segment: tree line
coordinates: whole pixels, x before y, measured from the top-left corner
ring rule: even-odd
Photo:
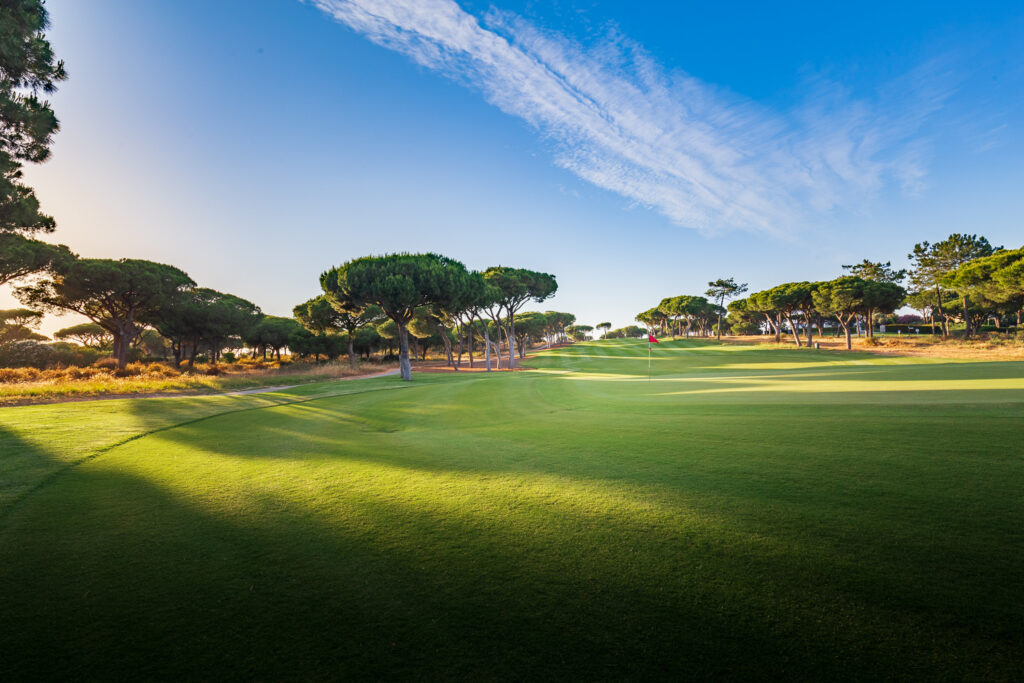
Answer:
[[[559,337],[575,319],[571,314],[550,311],[546,313],[521,311],[527,302],[543,302],[555,294],[558,285],[554,275],[521,268],[497,266],[474,272],[458,261],[435,253],[417,254],[400,253],[356,258],[323,273],[320,277],[321,294],[296,306],[293,313],[309,334],[310,344],[327,344],[329,339],[345,333],[349,360],[354,363],[356,340],[361,330],[372,328],[380,335],[397,339],[401,377],[411,379],[410,340],[439,339],[449,366],[458,371],[465,349],[473,366],[475,343],[481,342],[487,369],[491,370],[492,352],[500,368],[503,339],[508,368],[515,367],[517,345],[522,356],[532,339]]]
[[[564,341],[576,317],[566,312],[523,312],[526,302],[543,302],[558,290],[555,276],[533,270],[496,266],[477,273],[455,260],[435,254],[394,254],[355,259],[320,275],[322,294],[294,307],[293,318],[267,315],[255,304],[241,297],[202,287],[178,267],[143,260],[81,258],[69,252],[46,266],[44,273],[14,291],[26,308],[0,312],[0,344],[46,340],[32,331],[44,313],[76,312],[92,321],[59,330],[54,337],[90,348],[108,348],[121,370],[127,365],[130,350],[144,342],[153,347],[149,332],[157,335],[177,364],[192,366],[201,352],[215,365],[224,349],[249,348],[252,355],[281,357],[282,350],[317,360],[346,354],[350,363],[373,352],[397,350],[403,378],[411,379],[410,339],[414,355],[433,347],[443,348],[448,363],[458,371],[466,352],[473,367],[475,350],[482,348],[488,371],[493,365],[512,367],[533,343]]]
[[[685,335],[710,336],[712,329],[720,337],[724,328],[736,334],[770,333],[779,341],[787,332],[798,346],[812,344],[815,331],[822,337],[827,327],[844,333],[849,350],[854,329],[862,329],[871,338],[877,316],[890,314],[905,306],[917,310],[943,338],[950,336],[952,324],[962,325],[965,338],[977,333],[986,321],[992,321],[997,329],[1011,323],[1019,325],[1024,303],[1024,249],[994,248],[984,236],[955,234],[937,243],[917,243],[908,257],[911,261],[910,269],[896,270],[888,263],[867,261],[843,267],[847,274],[826,282],[788,282],[739,298],[748,288],[731,278],[710,282],[704,296],[683,295],[663,299],[658,305],[635,316],[648,330]]]

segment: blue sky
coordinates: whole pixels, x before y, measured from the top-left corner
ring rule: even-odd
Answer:
[[[511,264],[555,273],[561,286],[557,298],[538,307],[572,311],[584,322],[623,325],[664,296],[702,292],[708,280],[732,276],[758,289],[785,281],[836,277],[844,264],[867,258],[903,264],[912,244],[958,232],[980,233],[1007,247],[1024,244],[1024,7],[1018,3],[819,3],[451,2],[444,0],[238,0],[159,2],[49,0],[52,42],[71,74],[52,101],[63,125],[49,162],[26,173],[59,225],[55,238],[85,256],[146,258],[180,265],[201,284],[244,296],[277,315],[316,293],[320,271],[364,253],[434,250],[460,259],[472,268]]]

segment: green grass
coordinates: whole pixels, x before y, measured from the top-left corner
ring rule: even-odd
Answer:
[[[571,346],[531,358],[531,373],[419,375],[411,385],[392,378],[308,385],[283,394],[61,404],[0,409],[0,656],[7,678],[558,678],[1015,679],[1024,665],[1024,363],[958,362],[678,342],[660,344],[649,380],[646,343],[611,341]]]

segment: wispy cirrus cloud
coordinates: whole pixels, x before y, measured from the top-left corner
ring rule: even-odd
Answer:
[[[782,113],[743,99],[683,73],[666,71],[637,45],[613,35],[598,49],[586,50],[568,38],[540,30],[519,17],[495,10],[478,19],[451,0],[311,0],[312,4],[374,42],[409,56],[418,63],[478,90],[496,107],[529,123],[553,143],[556,163],[591,183],[661,212],[676,224],[709,232],[726,229],[741,229],[785,235],[835,207],[853,208],[892,182],[911,194],[924,186],[926,142],[918,131],[951,93],[935,64],[927,64],[884,87],[871,99],[854,99],[835,83],[814,82],[800,105]]]

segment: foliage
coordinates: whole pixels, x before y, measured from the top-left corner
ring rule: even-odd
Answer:
[[[293,353],[303,357],[313,356],[317,362],[322,355],[327,359],[335,358],[345,351],[348,341],[348,336],[325,332],[315,333],[303,327],[298,327],[290,335],[288,341],[289,348]]]
[[[171,297],[145,315],[142,320],[151,325],[170,342],[177,362],[184,360],[187,348],[189,367],[193,365],[203,344],[211,351],[212,358],[215,363],[220,352],[232,337],[245,338],[261,320],[261,310],[254,304],[242,298],[207,288],[192,288]]]
[[[666,323],[675,323],[674,334],[684,334],[688,336],[695,325],[700,335],[710,333],[712,320],[721,313],[721,309],[703,297],[686,295],[681,295],[664,299],[659,304],[657,311],[663,315]],[[683,322],[687,323],[685,330],[681,327]]]
[[[53,136],[59,129],[58,121],[48,102],[40,99],[39,95],[55,92],[56,84],[67,77],[63,63],[57,60],[43,32],[49,25],[48,15],[42,0],[8,0],[0,4],[0,231],[53,231],[55,224],[53,218],[40,212],[39,202],[31,188],[22,183],[21,162],[40,163],[48,158]]]
[[[529,301],[540,303],[554,295],[557,290],[557,281],[553,275],[527,269],[498,266],[489,268],[483,272],[483,277],[491,289],[495,309],[492,313],[492,319],[496,322],[502,321],[506,337],[509,342],[509,367],[514,367],[515,345],[515,314]]]
[[[408,337],[407,326],[415,314],[416,309],[426,305],[456,311],[467,307],[478,294],[475,290],[473,279],[462,263],[434,253],[420,254],[399,253],[376,257],[364,257],[352,260],[323,274],[320,282],[326,293],[359,308],[372,304],[380,307],[384,314],[396,323],[400,347],[400,363],[402,378],[408,381],[412,378],[408,350]]]
[[[54,338],[63,341],[71,341],[84,346],[99,349],[109,347],[113,340],[113,335],[98,323],[86,322],[67,327],[59,330],[54,334]]]
[[[113,336],[114,352],[122,369],[126,365],[129,346],[142,329],[142,322],[175,301],[189,288],[196,285],[185,273],[175,267],[143,260],[76,259],[61,265],[57,273],[34,284],[18,288],[16,294],[23,304],[48,311],[71,311],[83,315],[106,329]]]
[[[717,301],[718,311],[718,324],[716,328],[716,333],[719,339],[721,338],[722,322],[725,301],[741,295],[749,289],[747,283],[737,283],[733,277],[725,279],[720,279],[708,282],[708,288],[705,292],[705,295],[712,298],[712,300]]]
[[[948,287],[948,281],[958,268],[975,259],[992,255],[996,251],[985,237],[957,233],[940,242],[933,244],[926,242],[916,244],[908,257],[914,262],[910,272],[910,283],[916,291],[932,290],[936,293],[935,304],[940,316],[945,319],[943,302],[945,295],[943,289]],[[966,334],[970,334],[970,321],[968,300],[966,295],[962,295],[961,300],[966,327]],[[947,333],[946,320],[942,332]]]
[[[356,353],[355,344],[356,331],[365,326],[376,324],[383,320],[385,316],[381,308],[375,305],[358,305],[349,297],[345,287],[340,285],[331,293],[326,293],[316,297],[294,307],[293,314],[301,325],[314,334],[322,335],[332,331],[337,332],[344,331],[350,365],[354,366]]]
[[[762,331],[763,317],[755,311],[750,309],[750,299],[735,299],[727,305],[728,315],[725,322],[731,334],[740,335],[758,334]]]
[[[991,310],[1001,313],[1015,313],[1024,308],[1024,248],[1013,250],[1000,250],[988,256],[982,256],[962,264],[943,278],[942,283],[948,287],[970,297],[973,303],[987,310]]]
[[[293,335],[303,328],[295,319],[276,316],[263,316],[243,334],[243,339],[250,348],[261,351],[265,360],[268,351],[275,355],[279,361],[281,357],[281,350],[287,347]]]
[[[72,254],[65,245],[54,245],[27,237],[17,233],[0,231],[0,286],[36,273],[53,270],[61,264],[73,258]]]
[[[573,325],[566,328],[566,331],[573,340],[578,341],[586,341],[589,337],[589,333],[595,329],[591,326],[585,325]]]
[[[54,362],[56,355],[49,345],[35,340],[26,339],[11,341],[0,345],[0,367],[13,368],[26,367],[45,368]]]
[[[861,263],[850,265],[843,265],[842,268],[849,271],[852,276],[865,280],[896,284],[900,284],[906,277],[907,271],[903,269],[895,270],[891,267],[891,262],[871,262],[870,260],[864,259]]]
[[[556,341],[565,337],[565,330],[576,322],[576,316],[572,313],[552,311],[547,311],[544,313],[546,321],[545,335]]]
[[[629,325],[622,328],[617,328],[608,332],[604,338],[611,339],[634,338],[640,337],[645,335],[645,330],[639,326],[633,325]]]
[[[668,316],[661,311],[659,307],[654,307],[636,315],[635,320],[644,324],[647,328],[652,333],[655,329],[660,328],[667,322]]]

